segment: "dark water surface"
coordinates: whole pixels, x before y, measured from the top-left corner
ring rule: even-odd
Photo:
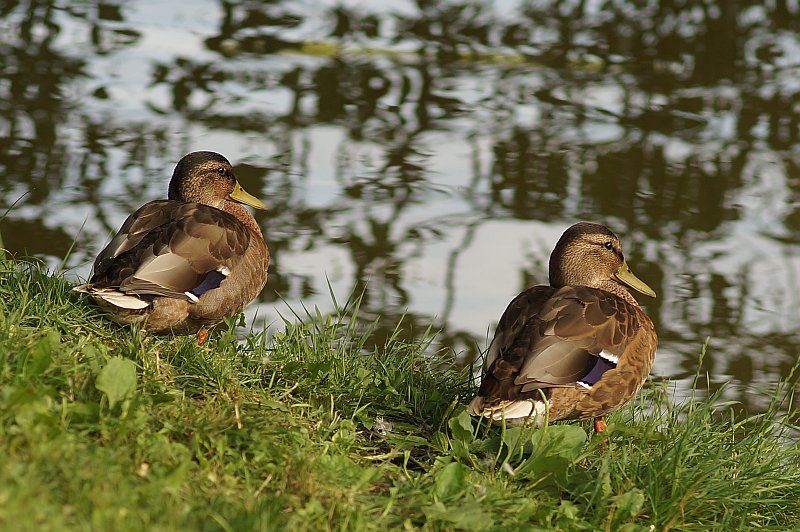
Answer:
[[[508,301],[524,287],[546,281],[547,256],[562,230],[581,218],[607,224],[621,236],[630,265],[660,296],[644,302],[662,338],[654,375],[675,379],[680,393],[695,372],[702,342],[712,337],[703,370],[710,374],[712,388],[733,380],[728,396],[758,408],[758,390],[769,390],[794,365],[800,346],[800,12],[797,1],[705,1],[359,2],[307,1],[235,2],[58,2],[42,1],[2,2],[0,14],[0,214],[17,202],[0,227],[5,246],[17,253],[35,254],[57,267],[75,241],[67,266],[74,277],[88,277],[92,259],[130,212],[147,201],[164,196],[174,162],[190,150],[218,150],[235,163],[242,184],[272,208],[259,216],[273,257],[268,286],[246,315],[259,326],[291,315],[285,303],[331,310],[328,281],[340,299],[365,289],[362,318],[383,317],[374,341],[380,344],[406,312],[404,334],[421,334],[430,325],[441,329],[440,342],[466,360],[476,356]]]

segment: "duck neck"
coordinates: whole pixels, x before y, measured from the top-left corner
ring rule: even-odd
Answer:
[[[225,201],[220,207],[220,209],[232,215],[245,225],[245,226],[259,237],[263,239],[263,236],[260,228],[249,209],[243,205],[232,201]]]
[[[600,282],[596,288],[612,293],[616,295],[632,305],[639,307],[638,303],[636,300],[627,289],[618,283],[610,279]]]

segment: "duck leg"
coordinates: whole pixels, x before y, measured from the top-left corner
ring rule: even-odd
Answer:
[[[602,433],[606,431],[606,424],[605,417],[601,416],[594,419],[594,430],[596,434]],[[602,455],[605,452],[608,441],[608,437],[604,437],[600,442],[599,451]]]
[[[207,341],[209,334],[208,330],[204,328],[198,331],[196,336],[197,340],[197,345],[202,345]]]
[[[603,416],[594,419],[594,429],[595,433],[600,433],[605,432],[607,427],[605,419]]]

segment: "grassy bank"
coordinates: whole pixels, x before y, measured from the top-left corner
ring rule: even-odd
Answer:
[[[310,319],[270,336],[251,334],[242,346],[229,329],[200,347],[190,338],[161,339],[109,325],[92,306],[70,293],[68,283],[29,263],[0,261],[0,527],[32,530],[69,528],[124,529],[385,529],[391,527],[489,529],[516,526],[619,530],[736,528],[763,525],[787,529],[800,518],[800,464],[797,447],[772,413],[736,422],[715,408],[713,399],[672,406],[656,388],[610,418],[610,441],[605,445],[587,436],[588,424],[556,424],[540,431],[480,427],[462,411],[469,388],[463,375],[431,371],[421,353],[425,346],[391,341],[379,353],[363,353],[364,336],[337,317]]]

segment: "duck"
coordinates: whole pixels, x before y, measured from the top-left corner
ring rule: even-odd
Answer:
[[[604,225],[581,221],[565,230],[552,252],[549,261],[549,284],[530,287],[515,297],[501,316],[485,358],[479,390],[468,406],[469,414],[509,425],[529,425],[540,427],[552,421],[593,419],[595,432],[604,432],[606,428],[605,416],[621,407],[639,391],[648,377],[655,358],[658,338],[653,323],[629,290],[656,298],[656,292],[632,273],[628,266],[618,237]]]
[[[238,313],[260,293],[266,283],[270,257],[261,229],[247,206],[257,209],[267,209],[264,203],[244,190],[238,182],[230,162],[217,152],[196,151],[186,155],[177,163],[169,183],[167,198],[146,203],[127,218],[117,233],[95,259],[90,282],[73,287],[74,291],[87,294],[116,322],[122,324],[140,323],[143,330],[156,334],[198,334],[198,344],[207,337],[209,328]]]

